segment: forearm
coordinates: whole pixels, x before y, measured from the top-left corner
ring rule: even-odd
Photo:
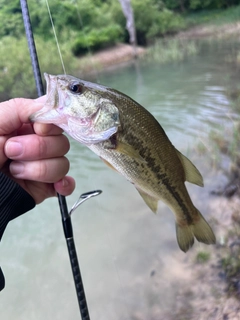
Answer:
[[[33,208],[35,206],[35,202],[33,198],[23,189],[15,182],[4,174],[0,172],[0,241],[4,231],[9,221],[10,221]],[[5,280],[1,268],[0,269],[0,292],[4,288],[5,284]]]
[[[4,174],[0,172],[0,241],[4,231],[9,221],[10,221],[24,213],[30,210],[35,206],[35,202],[33,198],[23,189],[15,182]]]

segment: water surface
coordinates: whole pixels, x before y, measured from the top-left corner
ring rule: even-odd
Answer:
[[[176,240],[174,218],[172,213],[164,204],[159,203],[159,215],[152,214],[132,185],[116,173],[108,168],[88,149],[71,140],[71,149],[68,155],[71,163],[70,173],[77,180],[77,188],[73,195],[68,198],[68,205],[72,205],[81,193],[95,189],[103,189],[103,194],[82,205],[73,216],[75,240],[92,320],[149,319],[159,320],[159,316],[154,316],[154,309],[159,308],[166,318],[174,313],[175,302],[186,277],[184,269],[184,260],[187,255],[179,251]],[[210,205],[209,191],[216,186],[220,178],[210,165],[205,156],[201,157],[195,152],[200,141],[207,143],[209,133],[213,128],[221,131],[232,123],[239,116],[233,112],[227,93],[228,88],[232,85],[231,79],[236,79],[234,70],[226,58],[232,51],[233,43],[203,45],[201,53],[182,62],[162,65],[153,62],[146,64],[130,65],[98,75],[98,82],[113,87],[127,94],[147,108],[159,121],[176,147],[190,157],[204,175],[205,189],[188,185],[193,201],[208,220],[213,214]],[[49,199],[33,210],[10,223],[2,240],[1,247],[1,264],[6,280],[6,288],[0,295],[0,319],[46,319],[80,319],[65,240],[63,235],[57,199]],[[197,252],[202,246],[196,243],[193,249]]]

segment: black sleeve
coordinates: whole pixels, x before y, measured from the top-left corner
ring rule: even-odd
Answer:
[[[0,171],[0,241],[4,231],[9,221],[34,208],[35,202],[33,198],[22,188],[14,181],[2,173]]]
[[[35,202],[33,198],[22,188],[14,181],[2,173],[0,171],[0,241],[4,231],[9,221],[10,221],[24,213],[30,210],[35,207]],[[5,280],[1,268],[0,269],[0,292],[4,288],[5,284]]]

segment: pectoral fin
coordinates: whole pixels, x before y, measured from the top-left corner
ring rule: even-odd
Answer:
[[[145,202],[151,210],[155,213],[157,213],[158,203],[158,199],[155,198],[146,193],[141,190],[137,189],[139,193]]]
[[[137,159],[137,160],[142,162],[146,162],[141,156],[138,151],[133,148],[132,146],[127,144],[123,142],[119,142],[118,140],[117,145],[117,146],[115,150],[130,157],[131,158]]]
[[[197,185],[203,187],[203,185],[204,185],[202,176],[198,170],[190,160],[182,154],[176,149],[175,149],[178,156],[183,166],[185,174],[185,180],[189,182]]]

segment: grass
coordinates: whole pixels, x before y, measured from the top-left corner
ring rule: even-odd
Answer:
[[[160,39],[155,42],[155,44],[148,49],[146,54],[144,57],[145,60],[150,61],[154,61],[160,63],[176,62],[181,61],[185,58],[189,56],[194,55],[198,53],[198,49],[196,45],[195,41],[191,40],[172,38],[168,38],[170,39]]]
[[[181,61],[187,57],[198,53],[200,49],[196,41],[187,38],[185,39],[177,37],[167,37],[156,40],[155,44],[148,48],[147,53],[145,59],[152,61],[152,60],[161,63],[176,62]],[[213,35],[213,39],[215,39],[215,34],[219,29],[219,27],[240,21],[240,5],[238,6],[223,10],[215,10],[201,11],[194,13],[183,15],[185,23],[186,29],[193,27],[201,26],[210,27],[207,30],[209,35]],[[240,51],[234,58],[235,63],[240,64]],[[220,37],[229,37],[229,34],[221,33],[217,36]],[[181,28],[179,31],[183,30]]]
[[[220,25],[237,22],[240,21],[240,6],[236,6],[227,9],[221,10],[203,10],[198,12],[185,15],[184,16],[186,23],[187,27],[190,27],[205,24],[209,24]]]
[[[202,264],[208,262],[210,258],[210,254],[209,252],[201,251],[197,253],[196,260],[197,263]]]
[[[223,256],[220,260],[220,265],[224,273],[227,283],[227,291],[228,295],[233,295],[237,298],[240,299],[240,225],[239,223],[235,223],[235,225],[233,229],[228,231],[228,242],[231,243],[227,246],[226,246],[223,252]]]

